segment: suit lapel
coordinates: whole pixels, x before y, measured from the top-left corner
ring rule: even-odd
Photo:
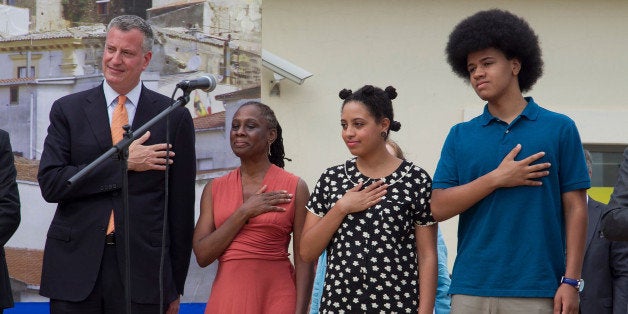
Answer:
[[[137,130],[145,124],[151,119],[158,114],[159,114],[160,110],[159,106],[154,104],[155,100],[146,89],[146,87],[142,85],[142,89],[139,100],[137,105],[136,110],[135,116],[133,121],[132,130]],[[134,136],[138,137],[143,134],[137,134]]]
[[[102,84],[92,90],[94,91],[86,97],[86,102],[83,107],[86,119],[88,122],[101,150],[106,150],[112,146],[111,131],[110,129],[109,118],[107,110],[107,106],[104,94]]]

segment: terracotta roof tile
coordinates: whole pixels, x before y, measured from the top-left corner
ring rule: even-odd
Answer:
[[[43,250],[38,250],[18,248],[5,247],[5,253],[10,277],[30,285],[34,285],[39,286],[41,281],[41,272],[43,261]]]
[[[194,118],[193,121],[195,130],[203,129],[207,129],[221,127],[225,127],[225,111],[201,117]]]
[[[72,38],[104,38],[106,34],[105,29],[105,25],[101,24],[90,25],[68,28],[59,30],[42,32],[35,32],[23,35],[9,36],[8,35],[0,36],[0,42],[6,42],[30,40],[45,40],[49,39]]]
[[[215,96],[215,100],[226,101],[241,99],[253,99],[261,97],[261,87],[258,85],[251,87],[247,88],[228,93],[217,95]]]
[[[39,166],[39,160],[33,160],[18,156],[14,156],[14,162],[17,172],[17,180],[29,181],[33,182],[37,182],[37,174]]]
[[[0,85],[13,85],[16,83],[33,83],[37,80],[35,78],[31,78],[27,77],[25,78],[14,78],[4,79],[0,79]]]
[[[193,5],[203,3],[206,1],[204,0],[181,0],[175,2],[166,4],[161,6],[158,6],[147,9],[147,11],[162,10],[160,9],[169,8],[177,8],[182,6]]]

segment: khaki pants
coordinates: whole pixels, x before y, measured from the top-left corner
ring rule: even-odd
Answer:
[[[553,313],[553,298],[523,298],[501,297],[485,297],[462,295],[452,295],[451,314],[539,314]]]

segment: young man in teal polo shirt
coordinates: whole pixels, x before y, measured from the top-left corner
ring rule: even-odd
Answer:
[[[476,13],[459,23],[450,35],[446,50],[449,63],[456,74],[467,80],[481,99],[487,102],[480,116],[452,127],[444,145],[434,177],[431,207],[434,218],[441,221],[459,214],[458,249],[449,292],[452,296],[452,313],[553,313],[578,313],[578,290],[582,285],[580,280],[587,220],[586,190],[590,183],[579,134],[574,122],[566,116],[542,108],[530,97],[524,97],[522,93],[528,91],[542,74],[543,63],[537,36],[525,20],[506,11],[490,10]]]

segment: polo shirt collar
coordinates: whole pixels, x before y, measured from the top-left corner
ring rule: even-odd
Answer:
[[[523,111],[520,115],[520,117],[524,117],[530,120],[536,120],[539,114],[540,110],[539,106],[532,97],[523,97],[527,102],[527,104]],[[480,117],[483,127],[489,124],[493,121],[499,120],[491,114],[488,109],[488,103],[484,107],[483,113]]]

